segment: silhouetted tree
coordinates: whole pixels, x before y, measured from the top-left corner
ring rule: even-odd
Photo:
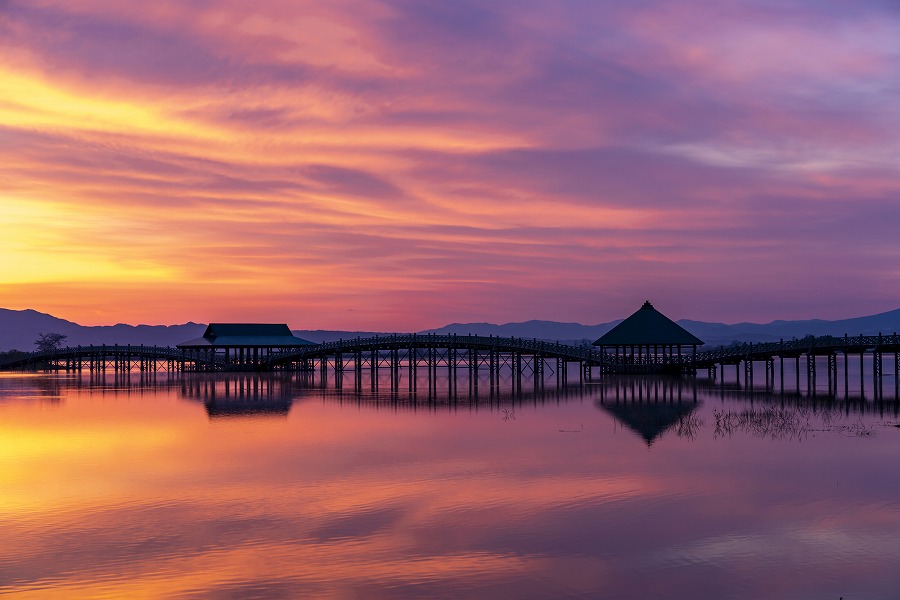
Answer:
[[[41,333],[35,342],[38,352],[51,352],[61,347],[62,343],[67,337],[67,335],[56,333],[49,333],[45,334]]]

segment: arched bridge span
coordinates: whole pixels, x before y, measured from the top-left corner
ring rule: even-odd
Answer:
[[[397,377],[401,369],[408,369],[411,379],[419,368],[426,368],[430,372],[443,367],[453,372],[461,368],[476,372],[487,367],[493,381],[501,369],[508,369],[514,376],[529,375],[543,376],[547,368],[563,380],[568,378],[568,368],[571,363],[578,363],[580,378],[590,377],[590,368],[600,364],[601,356],[599,351],[591,347],[576,346],[524,338],[471,335],[405,334],[382,336],[333,341],[294,349],[271,355],[267,364],[269,369],[289,369],[320,370],[323,376],[332,369],[336,374],[351,369],[359,375],[363,369],[374,373],[386,368]]]
[[[475,350],[481,352],[496,352],[508,354],[519,353],[539,356],[550,359],[555,358],[576,362],[594,362],[600,365],[601,358],[599,350],[588,346],[575,346],[532,339],[509,337],[466,335],[406,334],[390,335],[340,340],[302,347],[274,355],[269,360],[269,365],[282,364],[298,360],[327,357],[339,354],[344,355],[354,355],[361,352],[388,352],[392,350],[417,350],[442,349]]]
[[[341,372],[347,369],[376,371],[385,368],[397,371],[402,367],[414,370],[423,366],[431,370],[438,367],[499,370],[504,367],[518,374],[543,375],[547,364],[552,371],[565,376],[570,363],[579,363],[581,377],[590,379],[596,368],[604,374],[671,371],[677,373],[708,369],[711,375],[726,365],[743,366],[750,381],[755,363],[765,363],[767,378],[774,381],[775,358],[782,364],[791,358],[797,362],[796,373],[800,372],[800,359],[805,356],[809,375],[815,377],[817,357],[827,357],[829,381],[837,378],[838,358],[842,356],[846,372],[848,356],[858,355],[861,365],[864,356],[870,356],[874,375],[881,377],[885,354],[892,355],[895,381],[900,380],[900,336],[821,336],[769,343],[737,345],[681,355],[666,355],[663,362],[651,355],[613,355],[592,347],[570,345],[524,338],[468,335],[397,334],[333,341],[269,354],[252,368],[259,370],[317,369]],[[36,352],[8,358],[0,363],[1,370],[23,369],[147,371],[162,370],[219,371],[246,370],[247,366],[230,363],[224,355],[161,346],[103,345],[66,347],[49,352]]]

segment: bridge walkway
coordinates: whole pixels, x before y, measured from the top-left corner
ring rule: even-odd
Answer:
[[[891,356],[896,388],[900,383],[900,335],[809,337],[785,341],[735,345],[680,355],[666,355],[663,362],[645,354],[638,359],[623,353],[617,356],[589,346],[577,346],[526,338],[469,335],[399,334],[334,341],[272,353],[254,367],[258,370],[314,370],[341,373],[351,369],[358,374],[364,369],[374,372],[387,368],[398,377],[401,365],[413,374],[421,367],[432,373],[441,368],[477,371],[486,368],[494,379],[502,369],[512,372],[514,377],[531,376],[543,379],[548,372],[562,382],[567,382],[569,365],[576,363],[579,369],[579,381],[592,380],[596,376],[630,373],[656,373],[695,374],[699,370],[707,370],[712,378],[727,366],[734,366],[739,375],[743,364],[745,376],[752,381],[754,364],[765,363],[767,384],[774,381],[776,358],[783,370],[785,361],[795,360],[795,371],[799,379],[801,357],[805,357],[808,380],[814,380],[818,372],[818,358],[825,357],[829,382],[837,386],[839,358],[843,359],[845,380],[848,372],[848,356],[859,355],[860,365],[870,356],[873,374],[878,382],[884,374],[885,355]],[[131,371],[160,370],[223,371],[238,370],[224,355],[169,347],[135,345],[69,346],[49,352],[35,352],[7,358],[0,365],[0,370],[20,369],[64,371],[96,370]]]

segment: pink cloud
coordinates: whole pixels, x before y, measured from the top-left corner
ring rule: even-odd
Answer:
[[[0,246],[8,261],[29,261],[35,268],[3,283],[0,305],[37,308],[86,322],[280,318],[308,326],[409,330],[463,321],[545,318],[593,323],[621,317],[646,298],[671,306],[673,317],[733,321],[811,316],[838,317],[894,308],[900,292],[894,259],[900,249],[894,235],[898,114],[893,105],[898,14],[888,5],[805,4],[724,6],[708,2],[574,5],[380,2],[305,3],[163,2],[139,7],[98,0],[46,2],[9,2],[4,12],[0,79],[0,181],[8,196],[3,215],[19,224],[16,241]],[[72,275],[45,268],[53,255]],[[85,266],[104,256],[95,273]]]

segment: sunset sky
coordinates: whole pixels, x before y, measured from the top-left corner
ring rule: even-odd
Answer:
[[[895,0],[621,1],[585,0],[335,0],[312,2],[297,0],[0,0],[0,308],[40,310],[84,324],[240,321],[288,322],[295,329],[417,330],[453,322],[544,319],[592,324],[625,317],[648,299],[670,317],[726,322],[857,316],[900,308],[900,5]]]

